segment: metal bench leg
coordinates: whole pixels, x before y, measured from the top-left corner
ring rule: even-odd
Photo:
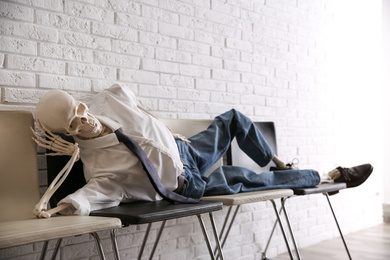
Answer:
[[[215,256],[214,256],[210,241],[208,235],[202,218],[201,215],[197,215],[199,221],[204,237],[206,241],[207,246],[209,251],[210,257],[211,259],[215,260]]]
[[[330,208],[332,213],[338,229],[342,240],[347,253],[350,260],[352,260],[352,258],[351,256],[347,245],[342,232],[337,219],[332,206],[330,201],[328,193],[323,193],[326,197]]]
[[[113,252],[115,260],[120,260],[120,257],[117,243],[116,234],[116,229],[112,229],[110,232],[112,245]]]
[[[96,245],[100,259],[105,260],[105,255],[104,257],[103,249],[101,244],[100,239],[97,233],[95,232],[94,232],[90,234],[94,237],[96,244]]]
[[[223,226],[220,232],[219,238],[221,242],[221,248],[223,248],[234,222],[239,210],[241,205],[237,205],[232,217],[231,218],[229,222],[229,220],[233,206],[230,206],[227,214],[225,218]],[[215,255],[217,252],[218,248],[215,248],[214,253]],[[228,227],[225,234],[224,233],[225,229],[228,224]]]
[[[287,212],[285,208],[285,202],[286,202],[288,198],[281,198],[281,209],[283,210],[285,217],[289,230],[290,234],[295,250],[297,257],[298,260],[302,259],[301,258],[300,254],[295,238],[291,225]]]
[[[295,249],[296,250],[298,259],[300,259],[300,257],[298,249],[296,244],[295,241],[294,234],[293,236],[291,225],[284,206],[285,202],[286,202],[287,198],[281,198],[281,207],[277,213],[277,211],[275,212],[276,216],[276,220],[275,221],[265,248],[262,254],[262,259],[265,260],[267,259],[266,254],[276,228],[277,224],[280,223],[280,219],[277,217],[280,216],[282,213],[283,210],[286,217],[286,220],[293,242]],[[287,249],[289,249],[289,245],[287,241],[285,239]],[[290,258],[293,259],[291,255],[290,253]],[[272,201],[273,203],[274,206],[274,201]],[[283,234],[283,229],[282,232]]]
[[[149,258],[150,259],[152,259],[153,256],[157,247],[158,243],[162,233],[165,226],[166,220],[163,220],[161,224],[160,229],[158,233],[155,241],[151,252]],[[144,249],[146,245],[147,240],[151,229],[152,223],[149,223],[145,234],[144,237],[143,242],[141,246],[139,254],[137,259],[140,260],[142,257]]]
[[[276,217],[277,215],[277,220],[281,229],[283,237],[285,241],[286,245],[290,258],[291,259],[293,260],[294,259],[288,242],[286,234],[284,230],[284,229],[279,213],[274,200],[270,200],[273,206],[275,213]]]
[[[142,257],[143,252],[145,247],[148,236],[152,225],[152,223],[149,223],[145,234],[144,237],[143,242],[141,246],[140,251],[138,255],[138,258],[136,259],[140,260]]]
[[[45,241],[43,245],[42,251],[40,256],[40,260],[44,260],[46,255],[47,250],[49,241]]]
[[[149,260],[150,259],[152,259],[158,244],[161,237],[161,235],[165,226],[166,222],[166,220],[164,220],[161,225],[155,241],[154,245],[150,254]]]
[[[218,252],[217,259],[219,258],[224,259],[223,251],[222,248],[218,234],[218,233],[215,222],[212,212],[209,212],[210,220],[212,225],[213,233],[215,238],[216,244],[217,249],[218,247]],[[215,255],[215,252],[214,253]]]

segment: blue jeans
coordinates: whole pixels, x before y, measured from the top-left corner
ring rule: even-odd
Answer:
[[[177,139],[176,141],[184,168],[185,183],[181,194],[188,197],[198,198],[209,195],[233,194],[241,192],[257,191],[261,190],[283,188],[298,188],[316,186],[320,181],[320,177],[317,171],[311,170],[285,170],[281,171],[256,173],[246,168],[234,166],[221,166],[214,171],[207,177],[205,176],[208,171],[227,151],[233,138],[235,137],[240,148],[244,152],[258,164],[262,167],[266,166],[274,157],[274,153],[262,134],[249,118],[237,111],[233,109],[215,118],[207,130],[205,130],[189,138],[190,144]]]

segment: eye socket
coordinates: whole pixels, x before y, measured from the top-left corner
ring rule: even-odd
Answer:
[[[81,102],[80,103],[78,107],[77,108],[76,113],[79,117],[80,116],[84,115],[87,110],[87,108],[85,104]]]
[[[71,121],[71,122],[69,126],[69,130],[75,130],[76,127],[75,126],[79,125],[77,121],[80,119],[76,117]]]

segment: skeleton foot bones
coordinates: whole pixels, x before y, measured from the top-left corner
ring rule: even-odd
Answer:
[[[72,157],[69,161],[56,177],[47,189],[47,190],[33,210],[34,215],[39,218],[50,218],[52,214],[54,214],[68,207],[71,204],[63,204],[50,210],[47,210],[47,205],[51,197],[67,177],[72,168],[74,163],[79,159],[79,148],[77,143],[74,144],[66,141],[59,136],[53,133],[42,125],[37,121],[38,129],[43,133],[46,138],[40,136],[32,129],[31,129],[35,137],[33,140],[40,146],[51,150],[55,153],[50,153],[45,155],[54,156],[68,155]]]

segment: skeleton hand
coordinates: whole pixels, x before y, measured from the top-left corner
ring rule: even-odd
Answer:
[[[191,141],[189,140],[184,136],[180,134],[174,133],[172,131],[172,134],[175,139],[179,139],[184,142],[191,143]]]
[[[79,159],[79,149],[77,143],[73,144],[64,140],[59,136],[54,134],[43,126],[38,122],[37,123],[38,127],[40,130],[49,140],[39,136],[32,130],[36,138],[32,139],[40,146],[55,151],[55,153],[51,153],[46,155],[67,155],[72,156],[70,160],[56,177],[47,189],[45,193],[42,197],[40,201],[36,205],[33,211],[34,215],[39,218],[47,218],[63,209],[65,205],[57,207],[51,210],[47,210],[47,205],[51,197],[63,182],[66,178],[70,172],[72,168],[74,163]]]
[[[44,135],[46,139],[40,136],[31,128],[31,129],[33,133],[36,138],[32,138],[38,145],[47,149],[49,149],[55,152],[56,153],[49,153],[45,155],[48,155],[52,156],[63,155],[67,155],[72,156],[77,149],[78,151],[78,147],[77,143],[74,144],[63,139],[60,136],[53,133],[49,130],[47,129],[37,121],[37,125],[39,129]],[[76,162],[79,158],[79,156],[76,160]]]

